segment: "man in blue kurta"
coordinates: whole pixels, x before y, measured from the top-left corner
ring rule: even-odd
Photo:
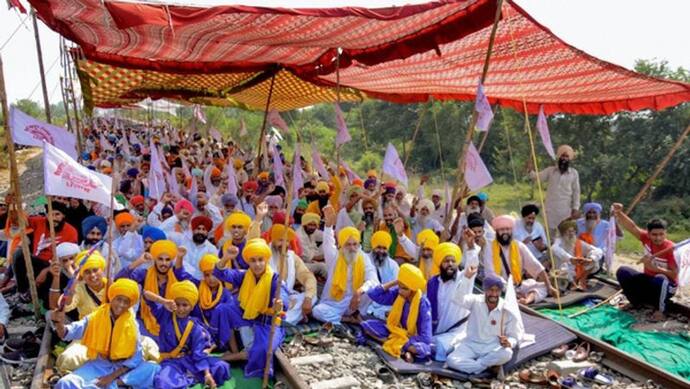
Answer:
[[[211,338],[199,319],[190,316],[199,298],[199,293],[196,286],[189,280],[174,283],[170,288],[168,299],[162,297],[149,292],[145,292],[145,299],[160,326],[159,344],[161,355],[161,369],[156,376],[154,382],[154,388],[166,388],[181,389],[201,383],[213,388],[220,386],[230,378],[230,369],[226,362],[208,355],[208,351],[212,346]]]
[[[109,288],[107,295],[109,302],[103,304],[93,312],[79,321],[64,325],[65,316],[63,311],[51,311],[50,318],[58,336],[65,341],[80,340],[87,349],[87,356],[89,360],[73,372],[61,378],[54,388],[61,389],[115,389],[119,386],[126,386],[143,389],[152,387],[153,379],[160,367],[154,363],[144,361],[138,324],[130,308],[139,300],[139,287],[134,281],[127,279],[116,280]]]
[[[230,361],[248,359],[244,372],[245,377],[262,377],[266,360],[266,354],[269,349],[269,335],[271,330],[272,320],[277,320],[273,339],[270,349],[273,354],[282,342],[284,333],[280,325],[280,315],[284,315],[283,306],[283,301],[287,301],[288,297],[287,289],[281,284],[278,273],[273,271],[268,263],[271,256],[271,249],[263,239],[252,239],[247,242],[242,253],[249,266],[249,270],[227,269],[227,265],[237,257],[239,250],[233,246],[229,247],[222,259],[217,263],[212,275],[224,282],[228,282],[239,288],[237,302],[234,306],[236,322],[235,327],[239,328],[241,338],[245,349],[239,353],[227,354],[223,358]],[[269,367],[269,375],[273,372],[272,361]],[[275,294],[279,287],[279,295]]]
[[[367,320],[361,323],[364,333],[383,344],[383,348],[386,352],[395,357],[402,357],[409,362],[428,358],[431,353],[432,331],[430,303],[422,292],[426,283],[420,268],[410,264],[403,264],[400,268],[397,280],[376,287],[365,293],[374,301],[383,304],[392,306],[385,323],[379,319]]]

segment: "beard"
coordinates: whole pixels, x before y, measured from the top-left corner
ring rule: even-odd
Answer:
[[[101,240],[99,239],[92,239],[86,238],[85,237],[84,242],[87,246],[92,246]]]
[[[370,224],[373,223],[374,219],[374,213],[372,212],[364,212],[364,216],[363,219],[366,224]]]
[[[356,258],[358,253],[355,251],[344,250],[343,252],[343,256],[348,264],[351,264]]]
[[[372,258],[374,259],[374,263],[377,267],[382,266],[388,255],[385,253],[372,252]]]
[[[596,225],[597,225],[598,221],[597,219],[586,219],[585,224],[586,230],[588,231],[592,231]]]
[[[301,221],[303,214],[299,213],[295,213],[294,212],[293,217],[295,224],[301,224]]]
[[[205,234],[199,233],[195,233],[197,234],[193,234],[193,240],[195,244],[202,244],[207,239],[207,235]]]
[[[478,207],[468,207],[466,211],[466,214],[469,215],[475,213],[481,213],[481,209]]]
[[[444,282],[454,279],[457,273],[457,268],[453,267],[449,267],[445,269],[441,268],[439,274],[441,278]]]
[[[321,208],[323,208],[327,206],[328,205],[329,197],[330,196],[326,196],[324,197],[318,196],[319,206]]]
[[[512,235],[510,234],[504,233],[506,234],[497,235],[496,238],[500,245],[505,246],[509,245],[511,243],[512,239]]]
[[[568,237],[564,236],[561,238],[565,247],[569,249],[574,248],[575,244],[576,244],[577,238],[575,237]]]
[[[65,219],[64,219],[59,222],[54,222],[54,227],[56,231],[61,231],[65,223]]]
[[[422,216],[424,215],[419,214],[418,219],[419,225],[421,225],[423,229],[424,228],[426,227],[426,224],[429,217],[427,216],[429,215]]]
[[[559,171],[562,173],[564,173],[568,171],[570,161],[568,160],[563,159],[559,159],[558,164]]]
[[[312,195],[307,195],[306,198],[308,202],[312,202],[318,200],[319,198],[320,197],[316,194],[310,194]]]

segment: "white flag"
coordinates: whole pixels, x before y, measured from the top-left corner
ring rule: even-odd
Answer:
[[[464,175],[466,184],[471,191],[475,191],[492,183],[493,180],[490,174],[473,143],[470,143],[465,160],[465,173]]]
[[[335,143],[337,147],[350,141],[351,141],[351,137],[348,130],[342,111],[339,105],[336,102],[335,106],[336,122],[337,133]]]
[[[129,135],[129,143],[133,145],[141,145],[141,143],[135,133],[132,130]]]
[[[492,120],[494,116],[490,105],[486,96],[484,93],[484,89],[482,84],[480,81],[477,88],[475,103],[475,110],[477,113],[477,121],[475,127],[477,131],[488,131]]]
[[[312,144],[311,148],[312,150],[312,163],[315,170],[321,175],[322,179],[326,180],[330,180],[330,175],[325,167],[325,166],[317,149],[316,145]]]
[[[42,122],[26,114],[14,106],[10,107],[10,122],[11,134],[14,142],[18,144],[30,146],[43,147],[44,141],[58,148],[63,151],[72,158],[77,159],[76,137],[65,129]]]
[[[151,155],[150,166],[148,177],[148,197],[153,198],[159,201],[162,197],[166,190],[165,174],[162,168],[161,160],[159,156],[159,152],[151,137],[150,144],[150,151]]]
[[[293,160],[293,169],[292,173],[293,183],[293,198],[297,199],[299,196],[298,194],[300,189],[304,186],[304,179],[302,174],[301,151],[300,143],[296,144]]]
[[[349,182],[351,183],[355,180],[360,180],[361,182],[361,179],[349,166],[345,161],[341,161],[341,164],[345,170],[348,177]]]
[[[58,148],[53,146],[47,142],[43,142],[44,186],[46,195],[72,197],[97,202],[109,207],[112,185],[112,178],[106,175],[95,172],[78,163],[66,153]]]
[[[273,165],[273,171],[275,183],[276,186],[280,186],[285,187],[284,172],[284,168],[280,154],[275,144],[271,144],[272,148]]]
[[[289,133],[289,128],[287,124],[283,119],[278,111],[274,109],[273,109],[269,111],[268,117],[268,121],[270,125],[279,129],[284,133]]]
[[[609,227],[605,249],[606,250],[605,255],[606,268],[609,273],[613,272],[612,265],[616,249],[617,238],[616,231],[616,219],[612,214],[609,220]]]
[[[200,105],[196,104],[194,106],[193,112],[196,119],[202,123],[205,124],[207,123],[206,117]]]
[[[248,135],[248,134],[245,121],[243,120],[245,119],[241,119],[239,134],[240,137],[244,137]]]
[[[398,155],[397,151],[393,145],[389,143],[386,151],[383,163],[383,173],[387,174],[400,182],[407,188],[408,181],[404,166]]]
[[[506,310],[515,317],[517,321],[518,337],[517,341],[520,347],[523,348],[535,343],[535,335],[531,334],[526,334],[518,303],[513,281],[512,274],[507,282],[504,306]],[[502,334],[506,329],[501,329]]]
[[[556,158],[551,139],[546,117],[543,110],[543,104],[539,111],[536,127],[540,135],[540,137],[548,154],[555,160]]]
[[[228,186],[227,193],[234,194],[232,195],[237,195],[238,189],[237,180],[232,158],[228,158],[228,162],[226,165],[226,172],[228,179]]]
[[[674,252],[674,257],[676,261],[679,273],[678,274],[678,287],[683,288],[690,285],[690,238],[677,244],[676,246],[680,246]]]
[[[218,130],[214,128],[213,128],[209,131],[210,133],[210,134],[217,142],[222,143],[223,141],[222,136]]]
[[[103,150],[112,151],[114,152],[115,150],[112,146],[108,139],[106,139],[103,133],[101,131],[99,141],[100,145]]]

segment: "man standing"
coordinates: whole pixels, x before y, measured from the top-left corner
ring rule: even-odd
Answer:
[[[656,309],[649,320],[653,321],[661,321],[665,320],[666,305],[675,292],[677,287],[678,267],[674,255],[673,242],[667,239],[666,234],[667,225],[665,221],[660,219],[653,219],[648,222],[646,230],[639,228],[633,220],[623,212],[623,206],[619,203],[613,203],[613,209],[614,215],[623,228],[633,235],[643,244],[646,254],[641,261],[645,269],[642,273],[628,266],[621,266],[616,273],[616,277],[625,295],[629,301],[629,305],[624,309],[633,309],[643,305],[651,305]]]
[[[602,207],[599,203],[593,202],[583,204],[584,217],[577,220],[577,232],[578,238],[591,245],[595,246],[605,252],[608,244],[608,240],[610,224],[605,220],[601,220]],[[622,238],[623,234],[618,224],[616,224],[616,236]],[[606,264],[606,261],[602,256],[602,262]],[[600,268],[603,263],[600,263]]]
[[[548,257],[545,253],[547,249],[547,242],[548,242],[544,228],[536,219],[539,213],[539,208],[533,204],[526,204],[521,211],[522,218],[516,221],[513,233],[513,238],[525,244],[533,255],[543,264]]]
[[[580,199],[580,185],[578,172],[574,168],[570,167],[571,162],[575,157],[575,152],[569,145],[561,145],[557,151],[557,165],[548,167],[543,170],[539,173],[539,179],[543,182],[547,182],[546,209],[548,227],[552,236],[555,236],[556,227],[565,219],[570,218],[576,219],[579,217]],[[536,173],[531,171],[530,176],[536,180]]]

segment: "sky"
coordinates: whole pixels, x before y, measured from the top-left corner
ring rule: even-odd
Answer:
[[[690,1],[684,0],[594,0],[516,0],[516,2],[537,20],[566,42],[599,58],[631,69],[637,59],[665,59],[673,68],[681,66],[690,70],[690,43],[686,27],[687,17],[690,13]],[[36,51],[31,19],[12,10],[8,10],[3,3],[0,9],[0,47],[0,54],[4,63],[5,82],[10,103],[25,98],[42,101]],[[187,3],[202,4],[236,3],[247,5],[306,7],[336,7],[342,5],[376,7],[426,2],[415,0],[266,0],[262,1],[254,0],[191,0]],[[51,103],[60,102],[59,77],[62,73],[59,61],[59,36],[39,21],[39,29],[47,78],[47,87]],[[16,35],[7,41],[16,29]]]

